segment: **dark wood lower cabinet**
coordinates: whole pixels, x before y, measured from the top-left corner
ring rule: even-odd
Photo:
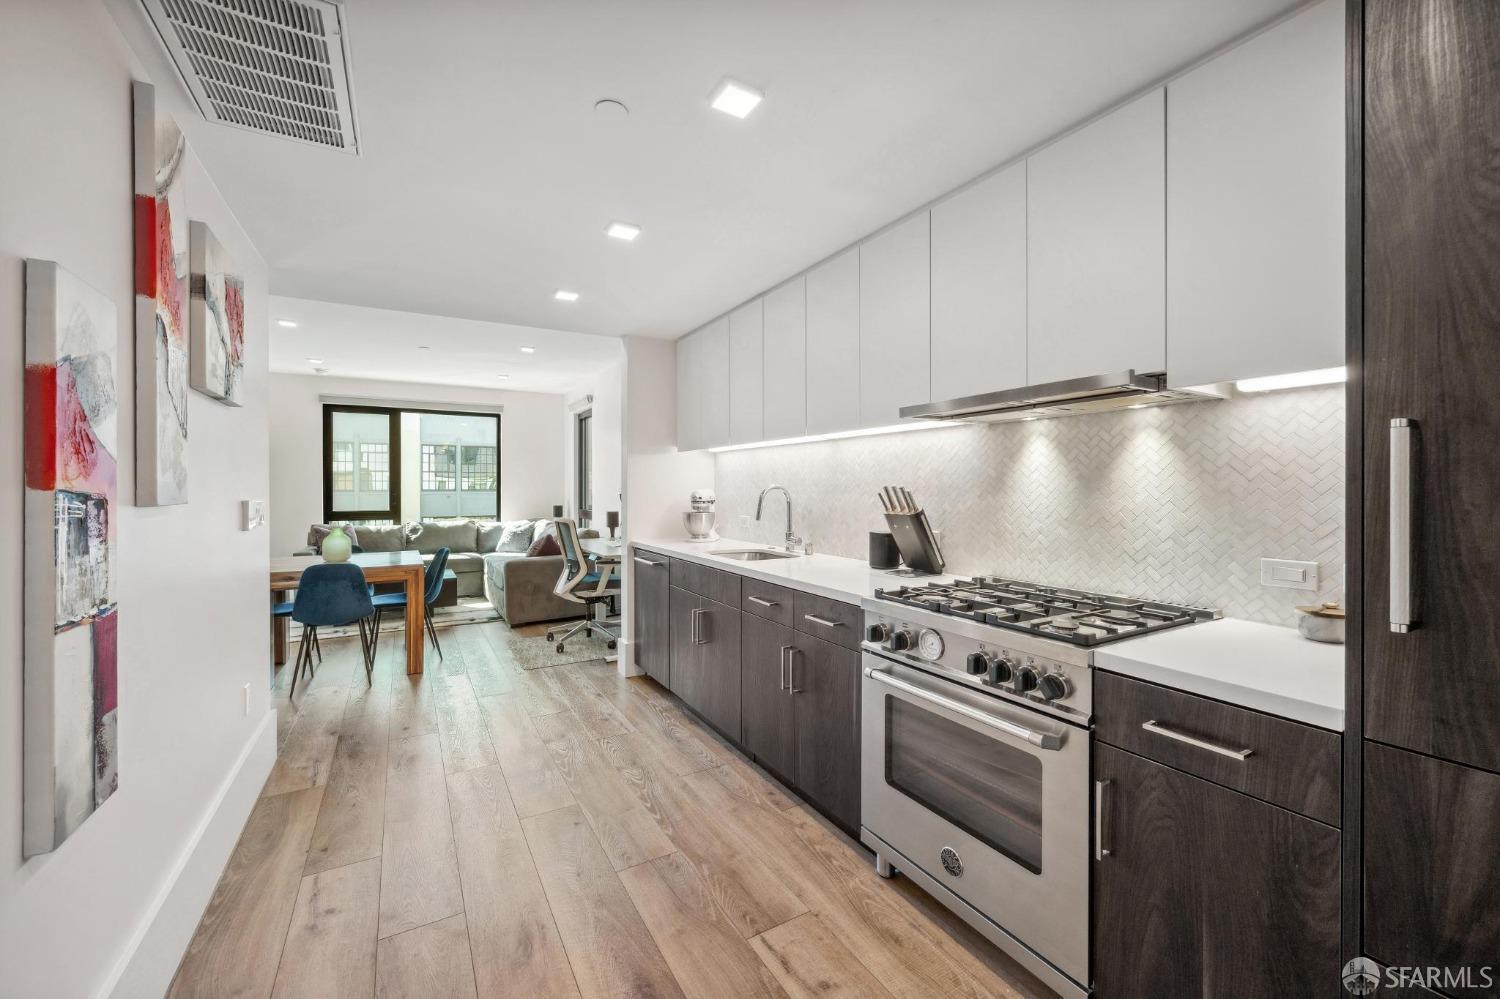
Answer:
[[[860,826],[859,703],[860,654],[855,650],[797,633],[789,666],[795,709],[797,767],[795,779],[801,791],[852,830]]]
[[[1333,827],[1101,743],[1095,749],[1095,778],[1103,782],[1100,846],[1109,852],[1094,862],[1094,985],[1099,999],[1197,999],[1204,996],[1268,999],[1344,996],[1340,975],[1339,832]]]
[[[742,746],[763,765],[785,780],[794,781],[797,776],[797,735],[793,702],[785,686],[785,674],[794,640],[793,629],[747,612],[742,618]]]
[[[688,706],[727,737],[738,741],[741,733],[741,677],[740,673],[741,611],[672,585],[670,589],[671,688]]]
[[[1456,995],[1500,995],[1500,906],[1495,901],[1500,885],[1500,776],[1367,741],[1364,778],[1365,942],[1367,953],[1384,964],[1401,966],[1490,967],[1496,980],[1487,991],[1454,991]]]
[[[634,595],[632,611],[634,635],[634,661],[638,668],[662,685],[669,685],[670,646],[669,567],[667,557],[649,552],[640,552],[633,555]]]

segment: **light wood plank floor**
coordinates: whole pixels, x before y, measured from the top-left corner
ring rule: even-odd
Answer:
[[[326,640],[318,674],[289,697],[285,670],[275,691],[280,756],[174,979],[172,999],[295,997],[583,997],[998,997],[1034,999],[1051,993],[904,879],[878,879],[869,853],[816,815],[693,718],[670,693],[645,678],[622,679],[611,663],[591,662],[526,672],[507,659],[497,623],[461,625],[441,632],[445,659],[429,654],[426,674],[405,676],[399,637],[384,636],[372,686],[367,686],[356,640]],[[543,625],[521,629],[542,642]]]

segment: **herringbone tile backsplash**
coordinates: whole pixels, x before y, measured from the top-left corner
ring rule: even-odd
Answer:
[[[905,484],[928,512],[952,572],[1002,574],[1041,582],[1218,607],[1228,616],[1295,626],[1294,605],[1343,598],[1344,401],[1342,385],[1028,423],[993,424],[725,453],[717,456],[718,525],[725,538],[778,543],[786,525],[780,496],[769,497],[764,522],[752,519],[759,490],[774,481],[790,489],[795,504],[796,528],[820,552],[864,559],[868,554],[868,531],[885,529],[877,494],[880,485]],[[1259,559],[1263,557],[1318,561],[1321,585],[1317,593],[1260,586]]]

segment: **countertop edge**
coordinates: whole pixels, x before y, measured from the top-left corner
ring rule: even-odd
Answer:
[[[764,571],[755,562],[736,562],[711,556],[706,552],[697,552],[648,540],[627,542],[628,547],[644,549],[662,555],[729,572],[749,578],[859,606],[868,594],[810,580],[789,578],[782,574]],[[810,556],[850,563],[845,571],[871,571],[865,563],[841,556],[820,555]],[[744,549],[762,549],[773,550],[774,546],[759,544],[745,544],[724,538],[720,543]]]

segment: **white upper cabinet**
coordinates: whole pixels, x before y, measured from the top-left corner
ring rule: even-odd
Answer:
[[[1016,163],[931,209],[931,396],[934,401],[948,400],[1026,385],[1027,315],[1026,162]]]
[[[922,212],[865,241],[859,249],[859,319],[860,425],[865,427],[886,426],[900,422],[900,407],[931,402],[930,269],[930,213]]]
[[[730,441],[735,444],[756,442],[766,439],[763,430],[763,314],[762,299],[757,299],[733,311],[729,317],[729,365]]]
[[[676,390],[677,398],[676,421],[676,436],[677,446],[680,451],[694,450],[700,447],[699,390],[700,381],[697,375],[697,359],[700,331],[682,337],[676,341]]]
[[[860,375],[860,250],[855,246],[809,271],[806,276],[806,433],[817,434],[853,429],[859,425]]]
[[[698,334],[700,341],[697,349],[696,370],[699,381],[698,409],[700,422],[698,447],[705,448],[725,446],[731,443],[730,426],[730,351],[729,318],[725,316],[710,323]]]
[[[1336,366],[1344,363],[1345,159],[1344,6],[1341,0],[1326,0],[1194,70],[1168,86],[1168,375],[1172,386],[1184,386]]]
[[[763,299],[763,438],[772,441],[807,434],[807,371],[806,326],[807,280],[804,274],[767,293]]]
[[[1154,373],[1165,370],[1165,208],[1164,91],[1157,89],[1032,155],[1028,161],[1028,382],[1034,384],[1128,369]]]

